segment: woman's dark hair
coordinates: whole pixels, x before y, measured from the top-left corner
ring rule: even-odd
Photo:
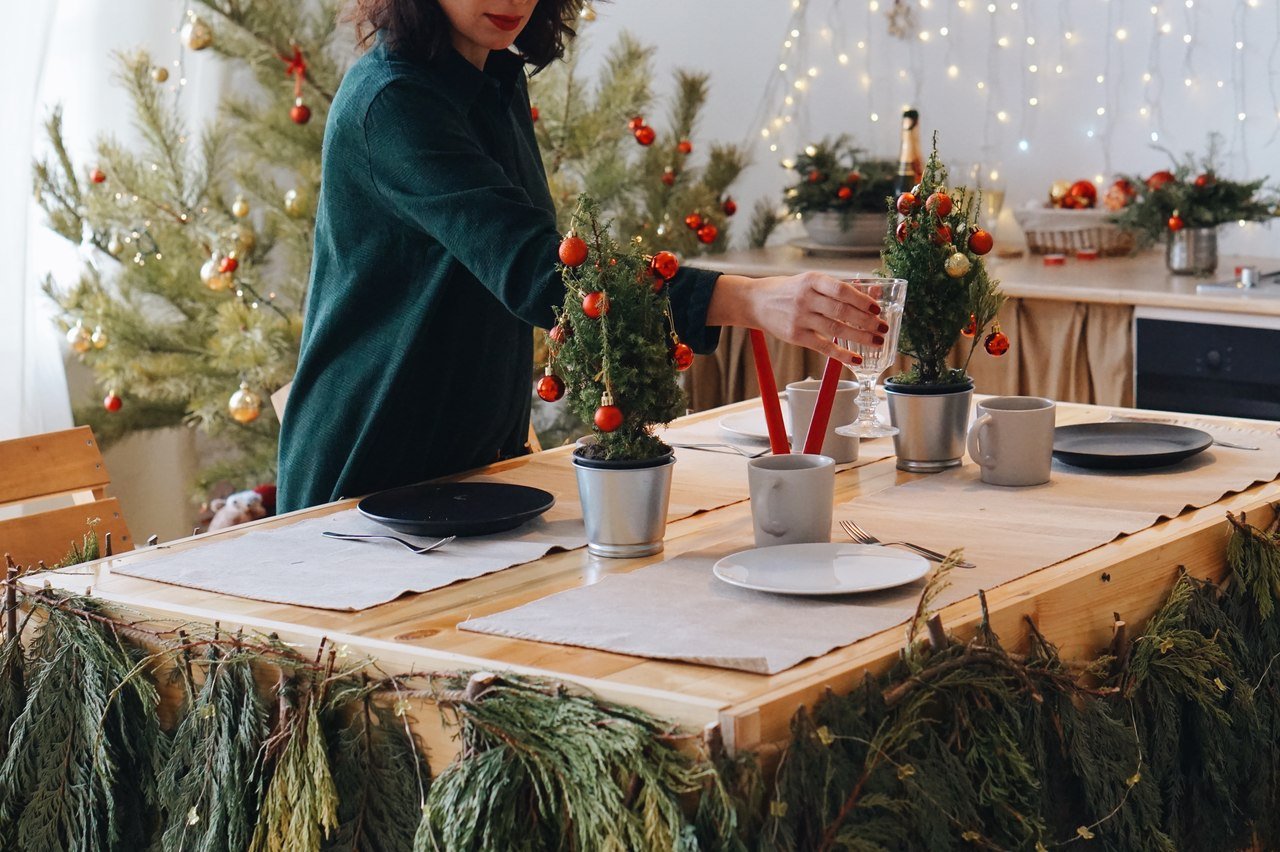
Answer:
[[[367,47],[379,34],[391,50],[432,60],[451,46],[449,21],[437,0],[353,0],[342,17],[356,24],[359,45]],[[538,0],[525,27],[514,44],[525,60],[539,70],[562,56],[567,42],[576,35],[571,25],[580,13],[585,0]]]

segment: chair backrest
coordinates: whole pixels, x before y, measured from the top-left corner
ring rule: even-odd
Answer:
[[[89,427],[83,427],[0,442],[0,508],[8,508],[49,498],[70,497],[73,505],[23,514],[0,521],[0,557],[7,552],[18,565],[32,567],[42,561],[50,565],[60,561],[71,548],[72,543],[79,545],[94,518],[100,543],[109,532],[113,551],[121,552],[133,549],[133,543],[117,500],[104,496],[109,479],[98,444]]]

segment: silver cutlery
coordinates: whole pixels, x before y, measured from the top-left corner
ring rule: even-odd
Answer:
[[[1110,422],[1121,422],[1152,423],[1172,425],[1185,425],[1177,420],[1170,418],[1148,417],[1137,417],[1112,413],[1110,417]],[[1222,440],[1209,433],[1214,445],[1228,448],[1251,451],[1258,451],[1260,447],[1240,444]]]
[[[346,540],[388,540],[398,543],[416,554],[425,554],[443,546],[455,540],[456,536],[449,536],[424,546],[419,546],[400,538],[388,535],[374,534],[351,534],[332,531],[323,531],[322,536],[335,539]]]
[[[840,521],[840,526],[851,539],[862,544],[888,546],[901,546],[909,549],[929,559],[940,563],[945,561],[947,557],[940,553],[906,541],[884,542],[866,532],[858,525],[851,521]],[[955,563],[958,567],[970,569],[977,568],[975,564],[963,560]]]
[[[668,445],[675,448],[697,449],[711,451],[718,451],[722,449],[726,449],[746,458],[759,458],[771,451],[768,447],[758,450],[748,450],[733,444],[725,443],[680,443],[672,442]]]

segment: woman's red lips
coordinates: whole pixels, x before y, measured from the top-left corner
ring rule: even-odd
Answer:
[[[515,29],[520,25],[522,18],[519,16],[510,16],[487,13],[485,15],[495,26],[504,31],[511,31]]]

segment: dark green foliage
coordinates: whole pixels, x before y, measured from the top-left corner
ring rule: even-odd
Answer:
[[[1249,181],[1236,181],[1225,178],[1219,172],[1218,158],[1224,141],[1219,134],[1213,133],[1209,135],[1207,153],[1199,159],[1189,152],[1180,160],[1168,151],[1175,179],[1153,188],[1140,176],[1122,176],[1136,193],[1136,198],[1114,216],[1114,221],[1122,227],[1137,234],[1139,247],[1164,240],[1169,233],[1168,221],[1177,214],[1187,228],[1213,227],[1237,221],[1265,221],[1277,216],[1280,197],[1273,189],[1264,189],[1266,178]]]
[[[197,668],[203,669],[203,683],[185,682],[189,696],[159,779],[160,802],[164,815],[160,848],[168,852],[236,852],[247,848],[256,820],[259,751],[267,732],[267,714],[251,669],[252,656],[235,650],[225,651],[212,644]]]
[[[753,209],[748,235],[748,246],[752,248],[763,248],[771,235],[781,222],[782,218],[772,203],[765,199],[758,199]]]
[[[847,228],[851,216],[856,213],[881,213],[892,193],[897,167],[896,162],[865,157],[865,152],[857,147],[846,134],[808,145],[791,163],[789,168],[798,174],[798,182],[785,190],[784,199],[787,210],[794,215],[829,211],[841,214],[843,226]],[[840,198],[841,188],[848,188],[847,198]]]
[[[154,824],[161,735],[156,717],[157,693],[145,671],[138,664],[140,654],[121,640],[117,630],[93,619],[104,614],[91,598],[66,597],[56,606],[44,606],[26,664],[27,701],[10,732],[9,750],[0,769],[0,836],[22,852],[131,850],[146,849]]]
[[[351,679],[334,690],[322,719],[339,800],[338,828],[322,847],[327,852],[408,852],[412,849],[430,778],[429,769],[403,715],[406,708],[399,701],[393,710],[374,700],[370,689]]]
[[[596,431],[598,457],[611,460],[656,458],[669,450],[651,431],[656,424],[664,424],[684,413],[685,400],[670,353],[675,339],[665,288],[658,292],[647,259],[635,242],[622,247],[613,240],[594,200],[583,195],[573,218],[572,229],[588,243],[589,253],[581,267],[563,269],[566,294],[558,323],[568,331],[562,344],[552,345],[550,365],[566,384],[568,406],[584,422],[590,424],[606,392],[624,415],[621,427],[611,432]],[[607,294],[609,311],[597,319],[586,315],[583,308],[584,295],[599,292]]]
[[[671,739],[677,733],[662,722],[634,709],[609,705],[552,683],[479,673],[468,680],[453,677],[436,695],[442,707],[456,716],[462,745],[461,755],[433,782],[415,847],[420,852],[437,849],[491,850],[498,852],[528,850],[595,850],[618,852],[697,849],[697,829],[687,820],[679,798],[700,791],[705,796],[724,797],[711,762],[685,756]],[[713,839],[703,849],[736,849],[733,806],[723,801],[704,806],[722,822],[701,827]]]
[[[889,230],[882,255],[882,268],[891,277],[908,280],[898,351],[915,360],[908,372],[893,378],[899,384],[962,384],[967,381],[966,367],[1004,302],[996,280],[989,277],[983,257],[968,248],[969,237],[979,227],[980,194],[961,188],[947,188],[947,171],[938,158],[936,138],[916,196],[918,204],[910,214],[900,217],[891,198],[889,204]],[[977,330],[960,367],[949,367],[948,357],[971,318]],[[936,191],[947,192],[955,203],[949,215],[940,217],[926,207],[925,201]],[[945,262],[955,254],[963,254],[969,262],[968,272],[955,278],[946,273]],[[905,225],[905,239],[900,242],[894,234]],[[948,229],[951,238],[941,238]]]

